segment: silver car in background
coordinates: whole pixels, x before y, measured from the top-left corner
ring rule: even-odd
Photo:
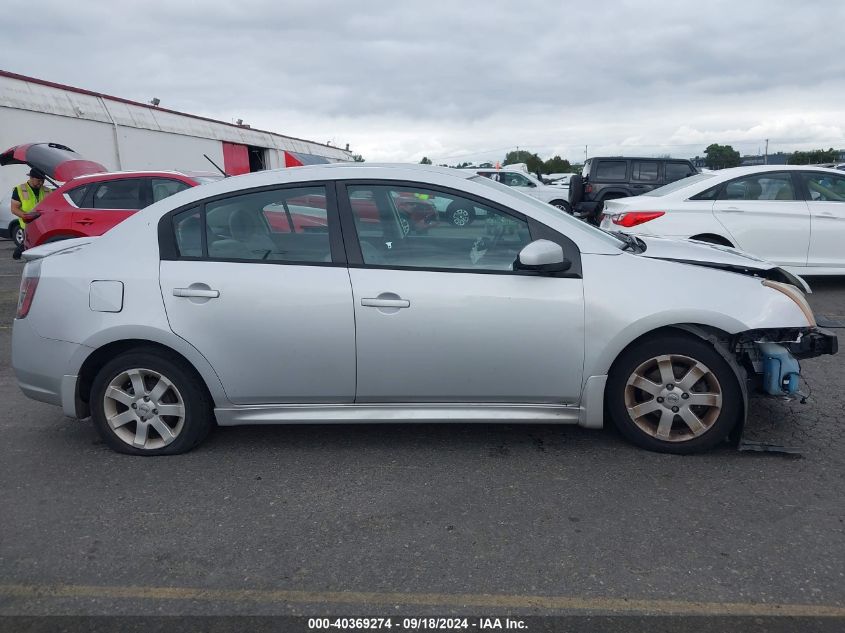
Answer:
[[[631,442],[651,450],[686,454],[711,448],[742,427],[750,393],[795,394],[798,388],[797,359],[836,352],[836,338],[819,328],[804,297],[804,281],[772,265],[723,247],[674,240],[613,235],[576,220],[544,203],[472,172],[425,166],[338,164],[259,172],[184,191],[140,211],[103,236],[52,243],[27,251],[13,338],[13,364],[21,389],[31,398],[61,406],[68,417],[90,418],[108,445],[121,452],[144,455],[181,453],[195,447],[215,425],[347,422],[547,422],[600,428],[608,417]],[[478,221],[464,227],[436,219],[413,232],[400,215],[397,200],[467,204],[481,210]]]

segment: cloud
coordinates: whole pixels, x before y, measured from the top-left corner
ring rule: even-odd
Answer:
[[[498,1],[420,2],[315,0],[303,3],[206,1],[176,3],[162,0],[72,3],[41,0],[37,36],[33,37],[29,0],[6,0],[4,69],[142,101],[158,96],[163,106],[229,120],[240,117],[254,126],[340,145],[347,143],[370,160],[448,160],[454,156],[497,159],[514,146],[578,160],[588,144],[594,152],[695,155],[711,142],[735,141],[750,152],[765,138],[781,139],[786,148],[825,145],[844,146],[845,62],[836,49],[845,19],[845,3],[834,0],[802,4],[780,0],[694,3],[668,2],[563,3]]]

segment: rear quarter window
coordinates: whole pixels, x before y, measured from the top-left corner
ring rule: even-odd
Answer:
[[[618,181],[626,179],[627,171],[627,161],[621,160],[619,161],[601,161],[593,167],[593,172],[592,176],[593,180],[607,180]]]

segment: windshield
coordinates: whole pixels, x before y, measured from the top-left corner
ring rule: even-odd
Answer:
[[[554,207],[520,191],[482,176],[473,176],[469,180],[479,183],[518,198],[523,202],[547,214],[551,212],[565,221],[575,224],[582,230],[587,230],[592,231],[595,236],[616,247],[624,246],[624,241],[605,231],[581,221],[566,213],[561,212]]]
[[[712,178],[715,174],[707,172],[703,172],[682,179],[663,186],[641,195],[645,196],[658,197],[666,195],[674,192],[699,182]]]

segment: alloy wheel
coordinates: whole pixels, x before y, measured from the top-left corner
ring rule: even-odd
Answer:
[[[652,358],[638,366],[628,378],[625,389],[624,402],[631,420],[645,433],[659,440],[671,442],[684,442],[703,435],[715,424],[722,409],[722,388],[714,373],[704,364],[690,357],[681,355],[660,355]]]
[[[469,221],[469,213],[466,209],[458,208],[452,214],[452,223],[456,226],[466,226]]]
[[[103,396],[103,405],[106,421],[113,432],[123,442],[133,447],[146,450],[153,450],[161,448],[173,442],[183,429],[185,420],[185,405],[181,394],[172,381],[162,374],[149,369],[135,368],[123,371],[110,381]]]

